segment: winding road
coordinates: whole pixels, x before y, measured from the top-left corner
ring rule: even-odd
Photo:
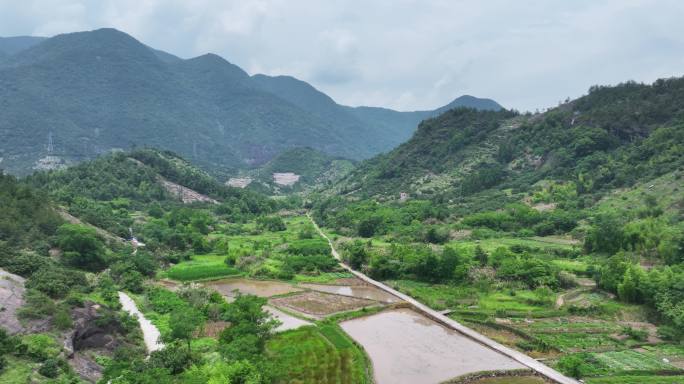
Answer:
[[[463,334],[473,340],[498,352],[518,362],[531,369],[537,373],[559,384],[579,384],[579,381],[572,379],[528,356],[494,341],[479,333],[461,324],[439,312],[432,309],[409,296],[397,291],[390,287],[380,282],[374,280],[364,274],[353,269],[343,262],[331,239],[323,232],[308,212],[307,216],[312,223],[316,230],[323,238],[327,240],[330,246],[332,255],[338,260],[340,265],[358,278],[376,287],[401,299],[409,304],[418,312],[437,322]]]

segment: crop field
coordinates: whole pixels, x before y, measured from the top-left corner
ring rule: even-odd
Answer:
[[[554,241],[554,238],[538,238],[501,237],[499,238],[492,238],[476,240],[465,240],[453,241],[447,244],[459,248],[473,248],[479,245],[487,252],[491,252],[500,247],[505,246],[507,247],[518,246],[526,247],[543,251],[554,249],[572,250],[574,246],[564,241]]]
[[[354,278],[354,275],[348,272],[325,272],[317,275],[312,275],[296,274],[293,279],[294,282],[301,283],[310,283],[329,284],[333,284],[342,279]]]
[[[225,264],[225,256],[211,254],[209,255],[196,255],[192,256],[191,260],[185,261],[173,266],[166,271],[162,272],[161,276],[175,280],[182,281],[188,281],[217,278],[236,275],[240,274],[240,271]]]
[[[684,380],[684,376],[665,376],[643,375],[622,375],[620,376],[613,376],[589,378],[585,378],[585,383],[590,384],[681,384]]]
[[[519,377],[498,377],[484,378],[469,382],[471,384],[543,384],[548,382],[543,379],[536,376],[521,376]]]
[[[334,384],[371,383],[368,374],[369,369],[363,352],[344,335],[336,325],[329,324],[319,327],[306,327],[281,333],[268,342],[267,349],[268,353],[273,357],[281,372],[287,373],[279,382],[286,383],[319,384]]]
[[[613,351],[593,354],[593,357],[597,360],[600,365],[604,366],[606,370],[613,372],[636,370],[667,370],[675,368],[671,364],[663,362],[663,360],[651,355],[644,354],[633,350],[626,350],[622,351]]]

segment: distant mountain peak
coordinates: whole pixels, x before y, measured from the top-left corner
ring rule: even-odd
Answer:
[[[492,110],[496,111],[504,109],[500,104],[495,101],[491,99],[485,98],[480,98],[470,95],[465,94],[456,98],[446,105],[435,110],[436,114],[440,114],[446,111],[454,108],[463,107],[472,108],[482,110]]]

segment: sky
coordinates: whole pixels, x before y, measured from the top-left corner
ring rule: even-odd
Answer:
[[[0,0],[0,36],[33,35],[42,36],[107,27],[120,29],[148,45],[187,58],[210,52],[218,54],[252,74],[290,75],[308,82],[342,104],[380,106],[401,110],[434,109],[463,94],[494,99],[506,107],[526,111],[540,110],[557,105],[559,101],[580,96],[593,84],[609,85],[629,80],[651,82],[658,78],[684,75],[684,0],[420,0],[134,0]]]

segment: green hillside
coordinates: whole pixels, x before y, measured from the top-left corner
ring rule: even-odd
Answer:
[[[151,206],[157,207],[182,205],[176,188],[165,188],[161,180],[167,180],[181,186],[222,202],[222,209],[234,217],[249,216],[263,211],[270,212],[274,204],[266,198],[253,192],[226,187],[208,174],[173,153],[147,149],[124,153],[116,153],[74,166],[64,170],[34,173],[26,179],[27,183],[47,193],[57,203],[64,206],[68,212],[86,222],[124,238],[130,236],[129,229],[135,222],[129,211],[144,211]]]
[[[356,163],[351,160],[339,157],[335,157],[309,147],[299,147],[284,151],[259,168],[243,171],[234,176],[233,182],[244,181],[249,181],[247,189],[270,195],[277,195],[306,194],[314,190],[328,187],[354,169]],[[276,174],[292,174],[293,178],[290,185],[283,184],[283,180],[276,180]],[[231,184],[230,179],[226,184]]]
[[[521,115],[510,111],[477,111],[463,107],[422,122],[412,139],[392,151],[361,163],[354,171],[314,200],[314,214],[342,250],[342,256],[351,266],[387,283],[434,308],[448,311],[451,317],[504,344],[544,360],[546,364],[587,383],[678,382],[684,375],[678,362],[682,355],[684,252],[684,106],[684,78],[672,78],[646,85],[629,82],[612,87],[592,87],[587,95],[540,114]]]
[[[585,96],[539,115],[517,115],[507,111],[490,112],[461,109],[449,111],[436,118],[424,121],[410,140],[389,153],[362,163],[339,187],[346,192],[357,190],[364,195],[396,195],[401,191],[419,195],[438,195],[449,198],[464,198],[476,192],[490,188],[523,190],[546,177],[581,182],[583,188],[594,191],[628,185],[639,179],[655,177],[675,169],[681,164],[680,147],[683,106],[678,102],[684,91],[684,79],[658,80],[654,85],[627,83],[614,87],[595,87]]]

